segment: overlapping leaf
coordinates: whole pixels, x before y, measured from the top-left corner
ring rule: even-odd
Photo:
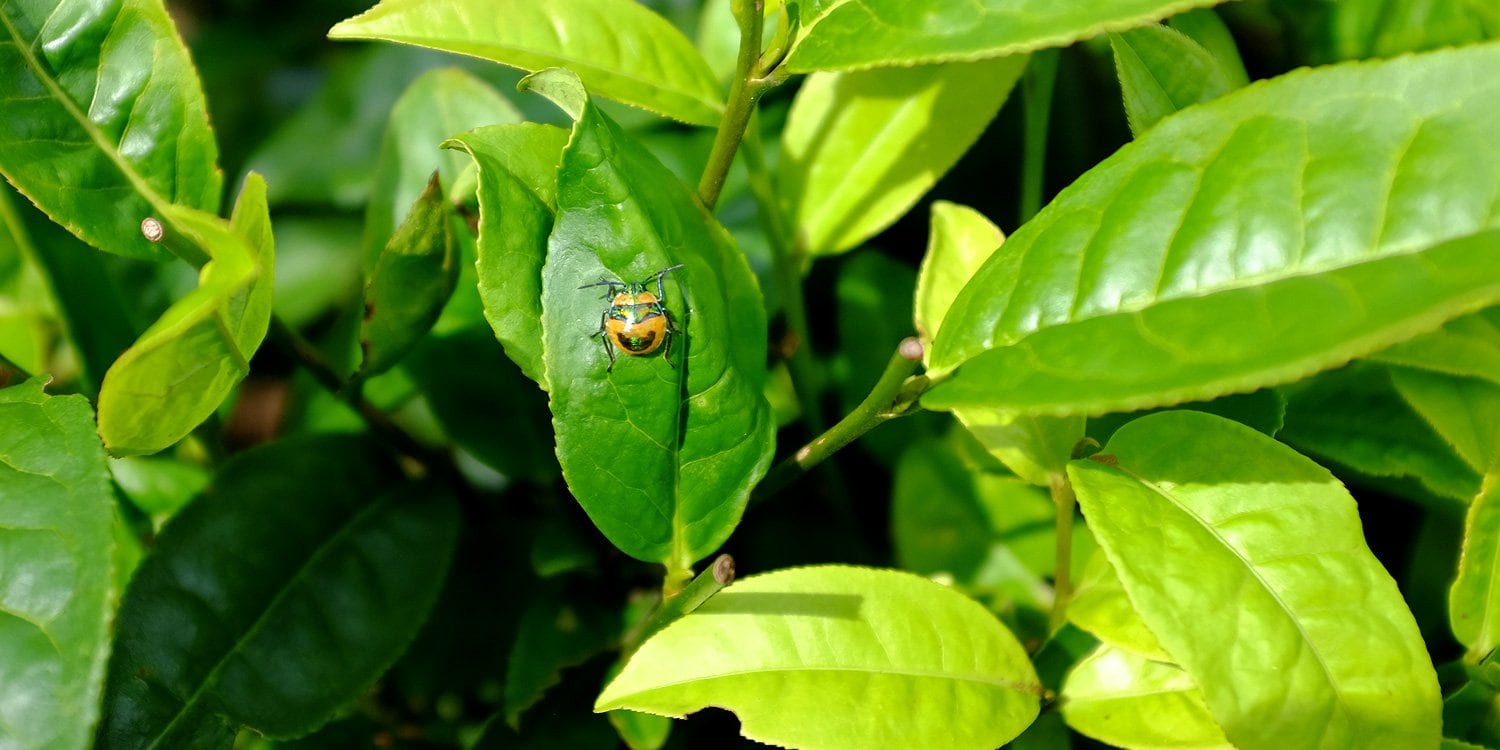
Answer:
[[[710,705],[735,711],[745,737],[785,747],[862,750],[923,747],[991,749],[1016,737],[1036,716],[1042,687],[1021,644],[983,607],[949,589],[911,574],[849,567],[827,566],[786,570],[742,579],[646,641],[599,697],[595,710],[627,709],[680,717]]]
[[[86,748],[98,711],[116,592],[113,571],[113,500],[103,454],[86,400],[79,396],[50,397],[42,392],[42,381],[34,379],[0,391],[0,512],[0,653],[0,745],[48,750]]]
[[[640,559],[665,563],[679,574],[722,543],[736,525],[752,487],[770,462],[773,425],[764,394],[766,318],[759,290],[745,260],[730,239],[674,175],[586,99],[576,79],[565,71],[548,71],[533,83],[578,117],[557,173],[557,214],[542,275],[542,344],[559,458],[570,490],[600,529],[617,547]],[[680,333],[647,357],[617,353],[612,370],[602,337],[594,337],[611,302],[602,286],[579,287],[604,279],[637,283],[680,263],[663,281],[666,307]]]
[[[306,734],[370,686],[411,640],[436,597],[456,538],[457,508],[450,494],[431,485],[401,484],[379,452],[355,438],[322,436],[272,444],[238,456],[219,473],[211,490],[176,516],[134,578],[121,610],[99,738],[103,748],[228,747],[238,724],[247,724],[270,736]]]
[[[161,216],[169,203],[214,212],[219,206],[222,178],[216,165],[217,151],[198,77],[161,0],[123,0],[114,3],[58,2],[51,0],[10,0],[0,7],[0,90],[0,172],[53,219],[90,244],[106,251],[139,258],[168,258],[167,251],[141,237],[140,224],[148,216]]]
[[[916,4],[907,0],[814,0],[801,5],[804,30],[786,63],[793,72],[852,69],[996,57],[1061,46],[1108,31],[1117,31],[1142,25],[1192,8],[1213,5],[1216,0],[1112,0],[1106,3],[1054,2],[1050,0],[1016,0],[980,3],[969,0],[930,0]]]
[[[168,206],[165,215],[169,232],[181,232],[181,240],[201,249],[213,258],[201,269],[198,288],[172,305],[114,364],[104,378],[99,399],[99,433],[114,455],[152,453],[170,446],[208,418],[249,370],[249,360],[261,343],[269,325],[272,303],[274,252],[263,180],[253,174],[247,179],[230,222],[181,206]]]
[[[1156,661],[1102,644],[1072,669],[1061,691],[1061,706],[1068,725],[1082,733],[1120,748],[1175,748],[1179,750],[1233,750],[1209,712],[1202,695],[1189,674],[1173,664]]]
[[[364,358],[358,376],[364,377],[384,372],[406,355],[430,329],[453,293],[459,274],[456,240],[453,234],[452,215],[435,171],[425,191],[380,254],[371,273],[365,292],[365,313],[360,339]]]
[[[687,122],[706,125],[716,123],[724,105],[713,74],[691,43],[666,20],[632,0],[554,0],[543,4],[521,0],[462,0],[435,5],[424,0],[385,0],[367,12],[338,24],[328,34],[334,39],[375,39],[414,45],[474,56],[533,72],[555,66],[568,66],[598,95]]]
[[[1374,746],[1430,747],[1438,741],[1441,719],[1437,680],[1418,629],[1393,580],[1365,545],[1353,499],[1324,469],[1252,429],[1203,413],[1180,411],[1149,415],[1123,426],[1103,449],[1107,459],[1074,462],[1068,469],[1091,529],[1115,568],[1132,605],[1166,651],[1201,687],[1212,715],[1232,743],[1243,750],[1297,746],[1332,748]]]
[[[1485,73],[1500,64],[1500,43],[1294,74],[1242,90],[1170,118],[1081,178],[1007,241],[952,305],[931,361],[938,376],[950,376],[922,400],[940,409],[976,405],[1058,415],[1130,410],[1254,389],[1328,368],[1500,299],[1500,269],[1493,257],[1500,240],[1500,208],[1493,176],[1500,168],[1500,151],[1486,135],[1500,122],[1500,82]]]

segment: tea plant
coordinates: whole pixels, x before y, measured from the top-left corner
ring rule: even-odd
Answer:
[[[1487,3],[1121,0],[714,2],[655,8],[628,0],[387,0],[336,24],[323,87],[262,137],[269,104],[223,83],[265,79],[289,25],[278,17],[240,37],[203,8],[149,0],[0,2],[0,406],[0,747],[48,748],[721,746],[729,736],[805,748],[1235,747],[1239,748],[1500,747],[1494,648],[1500,643],[1500,137],[1500,7]]]

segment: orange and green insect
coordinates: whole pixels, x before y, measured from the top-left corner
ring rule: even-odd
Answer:
[[[645,356],[662,349],[669,366],[675,367],[670,358],[672,335],[679,333],[664,302],[663,275],[684,266],[678,264],[658,271],[643,281],[632,283],[602,278],[597,282],[581,286],[580,289],[601,286],[607,287],[605,298],[612,302],[602,315],[599,329],[590,336],[601,337],[610,363],[606,371],[611,372],[616,360],[616,348],[630,356]],[[654,280],[656,288],[654,295],[648,288]]]

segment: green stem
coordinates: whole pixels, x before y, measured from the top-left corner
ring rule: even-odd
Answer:
[[[1043,190],[1044,171],[1051,108],[1059,53],[1053,49],[1034,53],[1022,79],[1022,91],[1024,103],[1024,143],[1019,221],[1023,223],[1030,220],[1040,209]]]
[[[1068,605],[1072,595],[1071,568],[1071,547],[1076,501],[1076,495],[1066,475],[1054,474],[1050,482],[1050,489],[1056,515],[1056,556],[1054,578],[1054,600],[1049,622],[1049,632],[1055,632],[1064,624]]]
[[[925,377],[911,378],[921,357],[921,345],[914,337],[903,341],[891,358],[877,383],[861,403],[834,426],[776,466],[756,488],[751,499],[751,504],[774,494],[797,478],[873,428],[891,419],[908,414],[916,408],[916,401],[929,382]]]
[[[689,583],[674,593],[664,593],[663,599],[654,612],[632,632],[625,636],[623,649],[627,655],[648,638],[678,619],[693,611],[733,580],[735,572],[734,559],[729,554],[720,554],[709,567],[701,572]]]
[[[819,406],[818,372],[813,356],[802,285],[801,267],[803,255],[795,245],[792,233],[776,196],[766,161],[758,127],[758,118],[752,118],[744,144],[745,163],[749,176],[749,185],[767,234],[772,252],[772,267],[789,333],[792,339],[786,361],[805,425],[811,434],[820,434],[826,427]]]
[[[353,407],[372,432],[398,451],[430,468],[435,466],[433,451],[425,447],[392,421],[390,417],[359,395],[358,389],[350,389],[350,383],[329,366],[315,347],[278,317],[273,316],[269,333],[270,338],[292,356],[327,390]]]
[[[726,178],[757,102],[766,91],[780,83],[781,77],[775,74],[759,75],[759,65],[764,21],[763,12],[763,0],[731,0],[734,15],[739,26],[741,38],[735,73],[723,115],[697,191],[704,206],[712,212],[720,196]]]

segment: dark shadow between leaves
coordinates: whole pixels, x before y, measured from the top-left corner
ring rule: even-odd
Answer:
[[[726,591],[715,596],[698,609],[695,614],[739,614],[829,617],[843,619],[858,619],[863,597],[851,594],[784,593],[738,592]]]

